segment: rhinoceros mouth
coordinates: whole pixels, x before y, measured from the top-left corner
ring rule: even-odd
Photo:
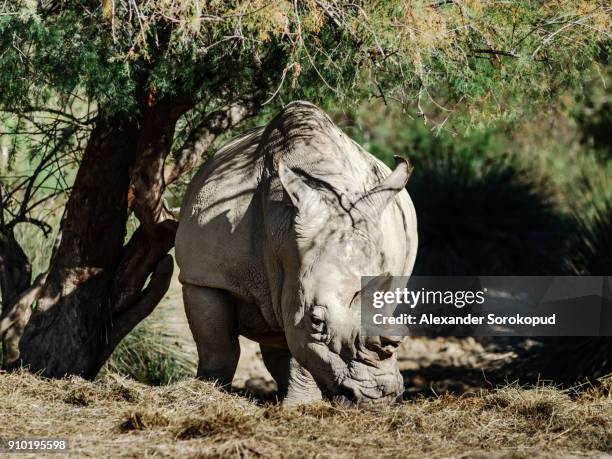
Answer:
[[[337,387],[331,399],[335,403],[342,405],[365,405],[392,404],[401,400],[403,392],[403,387],[391,390],[384,385],[377,384],[375,385],[366,385],[346,377]]]
[[[341,391],[333,396],[331,400],[333,403],[344,406],[362,406],[385,405],[390,405],[398,403],[402,400],[402,394],[391,394],[373,398],[367,396],[357,397],[350,391]]]

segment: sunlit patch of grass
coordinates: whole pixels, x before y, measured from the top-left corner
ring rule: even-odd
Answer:
[[[123,339],[103,368],[102,373],[110,372],[128,376],[140,382],[151,385],[166,385],[193,375],[194,371],[193,355],[183,349],[177,338],[164,331],[159,323],[145,321]]]
[[[205,411],[203,414],[197,415],[184,419],[177,428],[175,432],[178,439],[186,439],[227,435],[231,435],[239,432],[242,435],[248,435],[254,432],[258,419],[254,417],[235,410],[228,410],[209,413]]]
[[[170,423],[164,414],[156,410],[142,409],[140,410],[133,410],[126,412],[124,419],[119,426],[119,431],[124,432],[135,430],[144,430],[165,427]]]

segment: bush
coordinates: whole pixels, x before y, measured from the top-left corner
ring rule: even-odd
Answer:
[[[611,102],[612,92],[609,87],[612,82],[612,71],[604,69],[604,73],[595,75],[594,80],[588,85],[587,89],[581,96],[578,102],[572,109],[570,113],[576,123],[580,136],[580,142],[588,148],[594,150],[601,161],[605,162],[612,159],[612,142],[610,142],[610,134],[612,127],[612,104]]]
[[[522,358],[521,371],[523,378],[545,378],[570,387],[578,381],[593,381],[612,372],[612,338],[605,336],[595,336],[593,337],[550,337],[542,339],[542,346],[538,353]],[[612,199],[601,205],[595,203],[593,216],[584,213],[575,217],[575,229],[570,238],[570,250],[571,268],[576,275],[606,276],[612,275],[612,209]],[[602,320],[606,320],[602,311]]]
[[[570,220],[554,206],[544,183],[537,183],[505,157],[484,160],[471,155],[469,150],[458,154],[435,154],[417,159],[413,176],[407,186],[416,208],[419,227],[419,251],[414,273],[421,275],[550,275],[566,273],[565,242]]]
[[[572,267],[576,274],[599,276],[612,276],[612,199],[600,205],[595,205],[593,216],[575,215],[576,230],[571,240]]]

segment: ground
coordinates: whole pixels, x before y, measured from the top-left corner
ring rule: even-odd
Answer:
[[[601,457],[612,452],[612,378],[602,380],[601,384],[578,391],[563,391],[544,385],[530,390],[513,385],[487,391],[487,370],[514,357],[511,352],[504,352],[472,339],[410,339],[402,348],[400,364],[407,386],[406,401],[396,406],[373,409],[344,408],[324,403],[293,409],[282,409],[272,402],[274,386],[257,353],[257,345],[245,340],[233,393],[221,391],[212,384],[189,378],[167,386],[151,387],[108,372],[93,383],[77,378],[48,381],[26,373],[0,374],[0,417],[0,438],[66,438],[69,442],[69,455],[75,457],[458,457]],[[177,346],[195,358],[195,348],[187,330],[177,279],[152,319],[177,339]]]
[[[2,437],[68,438],[70,454],[76,457],[316,457],[599,457],[612,451],[612,415],[611,380],[598,389],[584,392],[578,397],[546,387],[530,390],[511,387],[485,393],[418,399],[378,410],[342,408],[325,403],[294,409],[284,409],[272,404],[260,405],[241,396],[220,391],[210,383],[189,379],[168,386],[152,387],[109,374],[93,383],[79,379],[44,381],[30,374],[0,374]]]

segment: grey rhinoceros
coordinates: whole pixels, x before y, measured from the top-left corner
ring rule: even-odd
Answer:
[[[401,159],[393,172],[344,134],[324,112],[308,102],[294,102],[286,106],[268,125],[248,132],[228,142],[203,165],[190,184],[183,202],[176,242],[176,253],[187,316],[199,353],[198,377],[231,384],[240,354],[239,334],[259,343],[264,362],[277,383],[284,404],[307,403],[325,397],[336,401],[357,403],[396,399],[403,391],[403,381],[398,369],[396,351],[401,339],[394,337],[366,337],[361,333],[359,298],[362,276],[407,276],[412,272],[417,246],[416,214],[412,203],[404,187],[412,170],[407,161]]]

